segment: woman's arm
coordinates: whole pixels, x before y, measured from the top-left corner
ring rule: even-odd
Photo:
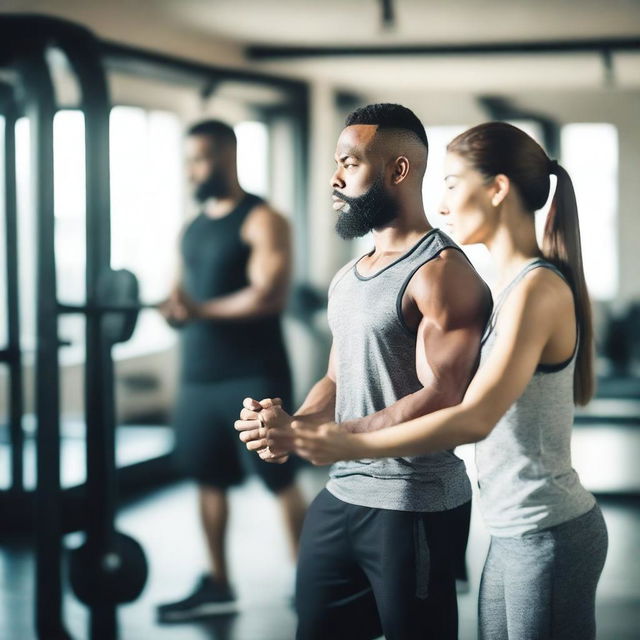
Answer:
[[[353,433],[371,432],[408,421],[440,409],[460,404],[478,366],[481,336],[491,311],[491,297],[487,287],[462,253],[455,249],[446,249],[415,272],[404,294],[402,316],[408,327],[416,332],[415,361],[416,375],[422,386],[417,390],[400,398],[395,402],[374,413],[341,423],[344,430]]]
[[[480,441],[487,436],[502,416],[523,392],[535,372],[543,351],[562,319],[573,313],[573,304],[566,294],[566,286],[553,273],[540,269],[527,276],[508,298],[500,313],[496,339],[492,351],[474,377],[461,403],[400,424],[392,428],[364,434],[347,434],[336,424],[323,425],[316,433],[301,429],[295,443],[297,453],[317,464],[325,464],[343,459],[413,456],[453,448],[462,444]]]

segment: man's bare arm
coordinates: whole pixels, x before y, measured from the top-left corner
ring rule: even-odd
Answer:
[[[455,405],[461,401],[478,365],[480,342],[485,325],[491,310],[491,297],[487,287],[467,261],[456,249],[445,250],[421,268],[412,279],[405,294],[405,319],[417,324],[416,363],[417,376],[423,387],[417,391],[404,397],[381,411],[359,419],[341,423],[342,427],[353,434],[374,431],[447,407]]]
[[[321,424],[335,419],[336,388],[335,367],[334,351],[332,347],[330,352],[327,371],[324,377],[319,380],[311,389],[300,407],[292,417],[294,422],[301,423],[305,426],[312,426]],[[298,423],[293,426],[299,426]]]
[[[197,304],[195,315],[201,319],[222,320],[246,319],[277,314],[285,307],[287,297],[291,266],[291,247],[289,225],[283,217],[265,205],[257,207],[250,213],[241,230],[242,238],[251,248],[247,271],[249,285],[237,291]]]

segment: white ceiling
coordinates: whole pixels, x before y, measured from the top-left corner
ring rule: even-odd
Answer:
[[[382,31],[380,0],[218,0],[211,2],[200,0],[155,0],[154,6],[168,19],[197,32],[220,35],[247,45],[298,46],[340,46],[428,45],[623,37],[640,36],[640,0],[394,0],[396,27],[391,31]],[[594,54],[485,55],[481,56],[411,56],[290,58],[252,63],[268,70],[323,79],[342,88],[374,92],[377,88],[409,90],[417,84],[421,90],[446,90],[485,91],[527,88],[559,89],[607,88],[602,56]],[[640,88],[640,52],[614,56],[614,85],[619,88]]]
[[[396,27],[390,32],[381,31],[381,0],[135,0],[11,0],[0,0],[0,9],[58,14],[87,24],[103,37],[219,64],[243,65],[242,47],[249,45],[339,47],[362,46],[456,44],[633,37],[640,37],[640,0],[394,0]],[[293,58],[247,62],[254,68],[326,82],[334,86],[356,92],[403,91],[439,91],[482,92],[528,89],[615,89],[640,90],[640,51],[613,54],[613,81],[607,79],[601,54],[565,54],[343,57]]]
[[[640,2],[633,0],[394,0],[396,28],[389,32],[382,31],[380,0],[153,0],[152,4],[173,20],[199,31],[227,36],[245,43],[280,45],[338,45],[427,44],[623,36],[640,35]]]
[[[567,55],[539,54],[532,55],[443,56],[433,57],[408,56],[392,57],[375,57],[339,59],[318,59],[296,60],[269,64],[269,69],[276,71],[285,69],[300,74],[324,79],[343,89],[372,91],[380,87],[392,90],[413,90],[428,91],[437,90],[454,91],[458,90],[490,92],[508,87],[513,90],[535,87],[543,87],[549,89],[578,89],[604,85],[604,67],[599,55]]]

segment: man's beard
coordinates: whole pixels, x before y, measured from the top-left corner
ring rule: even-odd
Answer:
[[[385,191],[382,178],[378,177],[367,192],[360,196],[352,198],[344,195],[334,190],[333,195],[346,203],[339,213],[335,226],[337,233],[344,239],[351,239],[363,236],[373,229],[383,227],[396,218],[396,212],[394,204]]]
[[[229,194],[229,190],[227,182],[223,174],[219,172],[214,172],[204,181],[196,186],[194,192],[194,197],[200,204],[211,198],[219,199],[223,198]]]

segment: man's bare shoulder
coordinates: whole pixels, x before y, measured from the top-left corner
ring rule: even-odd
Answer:
[[[425,295],[429,295],[439,291],[447,290],[462,286],[480,290],[488,289],[486,284],[461,250],[453,248],[446,248],[433,258],[428,261],[417,270],[410,283],[414,293]]]
[[[265,236],[288,238],[290,225],[288,221],[283,214],[279,212],[266,202],[260,202],[253,207],[245,219],[241,232],[244,239],[250,242]]]
[[[424,314],[435,315],[468,316],[478,314],[483,317],[491,306],[491,295],[488,287],[460,249],[447,248],[421,267],[412,278],[408,291]]]

